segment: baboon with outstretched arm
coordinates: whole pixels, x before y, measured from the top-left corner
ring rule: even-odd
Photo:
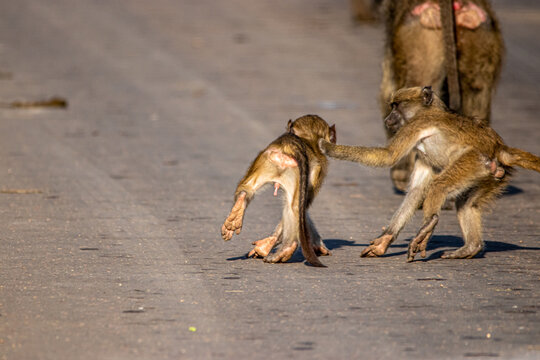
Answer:
[[[357,162],[374,167],[390,167],[415,150],[417,155],[406,197],[392,218],[389,227],[362,252],[362,256],[382,256],[418,208],[422,206],[424,217],[423,225],[417,235],[411,242],[408,249],[408,261],[412,261],[418,251],[425,257],[426,246],[438,221],[441,208],[447,198],[455,199],[458,218],[465,242],[464,246],[454,251],[443,253],[442,258],[471,258],[483,250],[481,217],[484,210],[505,188],[515,165],[540,172],[540,158],[525,151],[505,145],[502,139],[492,128],[473,119],[449,112],[442,100],[428,87],[417,87],[398,90],[391,99],[392,110],[384,122],[397,131],[386,147],[371,147],[336,145],[323,140],[319,142],[322,151],[330,157]]]

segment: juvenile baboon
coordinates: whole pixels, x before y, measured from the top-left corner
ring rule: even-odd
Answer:
[[[316,253],[320,255],[330,255],[308,214],[307,210],[320,189],[327,172],[328,161],[318,147],[318,139],[324,139],[332,143],[336,142],[335,125],[330,126],[321,118],[315,115],[306,115],[288,123],[286,132],[260,152],[237,187],[235,193],[235,202],[230,213],[222,226],[221,233],[224,240],[230,240],[235,232],[240,233],[246,208],[258,189],[270,182],[274,182],[275,196],[280,185],[285,193],[282,218],[271,236],[254,242],[255,248],[248,253],[248,257],[263,257],[264,261],[272,263],[285,262],[290,259],[300,243],[304,257],[313,266],[325,267],[317,258]],[[274,253],[269,253],[278,243],[282,243],[280,248]]]
[[[362,252],[362,256],[382,256],[422,203],[424,218],[423,226],[410,244],[408,250],[408,261],[412,261],[418,251],[424,258],[428,241],[438,221],[440,209],[447,198],[455,198],[458,218],[465,242],[464,246],[454,251],[443,253],[442,258],[471,258],[483,250],[481,215],[484,210],[506,187],[515,165],[540,172],[540,158],[523,150],[506,146],[498,134],[490,127],[471,118],[449,112],[441,99],[428,87],[417,87],[398,90],[391,100],[392,110],[385,120],[388,125],[394,127],[396,132],[387,147],[369,147],[336,145],[323,140],[319,142],[322,151],[330,157],[357,162],[374,167],[391,167],[415,150],[417,155],[406,197],[392,218],[389,227]]]
[[[383,64],[383,73],[380,91],[380,99],[381,112],[384,118],[390,113],[389,100],[394,92],[399,88],[429,85],[439,94],[452,110],[489,124],[492,93],[500,74],[504,45],[498,22],[488,0],[388,0],[383,4],[386,27],[386,40]],[[405,191],[413,166],[414,152],[408,157],[404,158],[391,169],[391,178],[396,189]],[[452,88],[458,93],[449,100],[449,92]],[[385,129],[389,139],[395,134],[391,129]]]

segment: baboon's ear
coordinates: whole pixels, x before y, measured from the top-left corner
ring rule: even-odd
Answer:
[[[422,89],[423,103],[425,106],[429,106],[432,104],[433,100],[433,91],[431,86],[426,86]]]
[[[329,128],[330,130],[330,142],[336,144],[337,141],[336,130],[335,124],[334,124]]]
[[[287,126],[286,128],[287,132],[292,133],[292,126],[293,122],[292,119],[289,119],[288,124],[287,122]]]

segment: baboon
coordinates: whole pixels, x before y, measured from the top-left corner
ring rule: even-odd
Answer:
[[[242,227],[244,212],[257,191],[265,184],[273,182],[276,196],[280,185],[285,193],[282,218],[271,236],[254,242],[255,248],[248,253],[247,257],[263,257],[264,261],[272,263],[285,262],[290,259],[300,243],[304,257],[313,266],[324,267],[316,255],[330,255],[308,214],[307,211],[321,187],[327,172],[328,161],[318,147],[318,139],[324,139],[332,143],[336,142],[335,125],[330,126],[321,118],[315,115],[305,115],[293,121],[289,120],[286,132],[275,140],[259,153],[236,188],[234,204],[220,231],[224,240],[230,240],[235,232],[239,234]],[[278,243],[282,243],[280,248],[274,253],[269,253]]]
[[[504,47],[499,24],[488,0],[386,0],[383,5],[386,26],[386,43],[382,67],[383,73],[379,98],[383,119],[390,113],[389,100],[394,92],[399,88],[429,85],[439,94],[452,110],[489,124],[490,118],[491,97],[500,74]],[[396,189],[400,191],[405,191],[413,167],[414,153],[413,152],[391,168],[391,178]],[[395,133],[390,129],[385,130],[389,140]],[[452,97],[448,90],[458,92]]]
[[[454,251],[443,253],[442,258],[472,258],[483,250],[481,217],[484,210],[506,187],[515,165],[540,172],[540,158],[525,151],[505,145],[502,139],[491,127],[472,118],[449,112],[444,103],[429,87],[399,89],[391,99],[392,110],[384,121],[396,131],[387,147],[369,147],[336,145],[320,139],[319,145],[324,154],[334,158],[352,161],[375,167],[391,167],[413,151],[417,153],[408,193],[386,229],[360,255],[370,257],[383,255],[418,207],[422,205],[424,219],[422,227],[408,247],[408,261],[412,261],[418,251],[425,258],[427,244],[438,221],[440,209],[447,198],[455,198],[457,215],[464,239],[464,246]]]

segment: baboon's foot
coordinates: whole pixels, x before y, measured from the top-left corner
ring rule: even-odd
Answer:
[[[236,234],[240,234],[242,226],[244,213],[246,208],[246,200],[245,202],[246,193],[242,192],[239,196],[231,211],[222,226],[221,232],[222,238],[226,241],[231,239],[236,231]]]
[[[361,257],[375,257],[383,255],[386,251],[389,245],[393,242],[394,238],[393,234],[384,234],[370,242],[370,245],[361,252]]]
[[[313,245],[313,248],[315,252],[318,256],[331,256],[332,254],[330,250],[326,247],[322,241],[318,244]]]
[[[267,255],[264,259],[264,261],[270,263],[287,262],[292,256],[296,250],[298,246],[296,242],[291,245],[285,246],[281,246],[279,250],[274,253]]]
[[[442,254],[441,258],[448,259],[468,259],[472,258],[478,254],[483,252],[484,248],[482,243],[477,245],[466,245],[454,251],[447,251]]]
[[[407,262],[412,262],[416,254],[420,252],[423,259],[426,255],[426,249],[427,245],[435,227],[438,222],[438,215],[433,215],[430,221],[424,224],[420,230],[417,235],[410,243],[408,249],[408,253]]]
[[[278,239],[277,236],[271,236],[254,242],[251,244],[256,246],[247,254],[247,257],[252,257],[256,258],[259,257],[263,258],[267,256],[276,244]]]

